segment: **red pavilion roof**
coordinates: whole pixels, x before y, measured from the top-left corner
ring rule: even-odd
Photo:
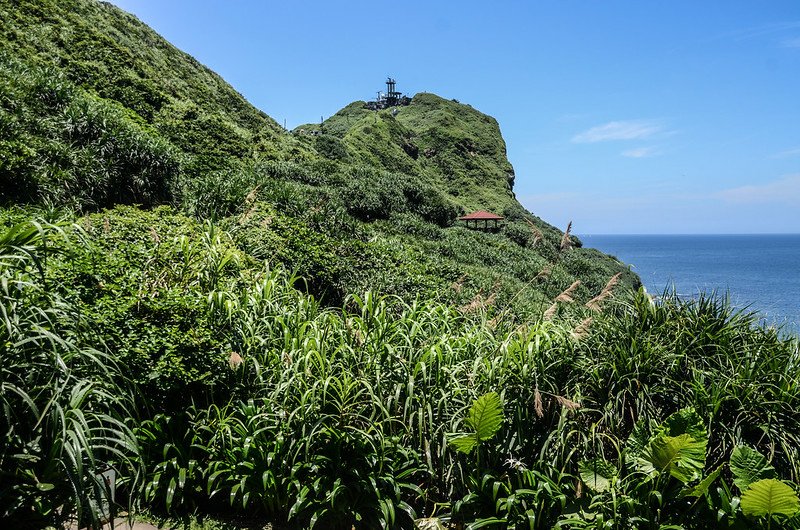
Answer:
[[[458,218],[460,220],[502,220],[505,218],[498,215],[484,210],[480,210]]]

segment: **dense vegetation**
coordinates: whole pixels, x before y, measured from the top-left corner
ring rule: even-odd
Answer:
[[[0,0],[0,432],[0,524],[36,528],[73,522],[94,526],[116,510],[175,516],[197,513],[297,528],[481,528],[619,528],[800,527],[796,486],[798,478],[798,342],[756,325],[758,317],[734,311],[716,297],[684,302],[670,295],[653,301],[624,266],[526,212],[513,196],[514,174],[496,121],[468,106],[423,93],[396,113],[368,111],[357,101],[320,124],[286,132],[213,73],[114,6],[89,0]],[[458,214],[482,207],[504,214],[508,223],[496,234],[469,230],[453,223]],[[115,503],[101,474],[116,473]]]
[[[245,214],[255,207],[272,219],[275,211],[283,225],[251,227],[247,242],[257,244],[270,239],[286,242],[276,259],[308,280],[311,291],[327,303],[338,304],[350,293],[370,288],[408,298],[420,295],[450,301],[447,287],[464,275],[462,295],[455,303],[467,303],[477,292],[492,293],[504,304],[527,285],[523,299],[513,299],[519,313],[554,296],[530,281],[556,256],[563,234],[524,210],[513,197],[513,173],[496,120],[469,107],[428,94],[419,94],[395,116],[388,110],[374,114],[354,102],[325,122],[322,135],[283,131],[273,120],[250,105],[225,82],[130,15],[110,5],[89,0],[5,0],[0,3],[0,131],[0,202],[47,203],[85,212],[120,204],[167,205],[200,218],[220,219]],[[580,278],[579,296],[586,297],[620,271],[625,284],[634,285],[639,281],[618,262],[590,249],[578,248],[552,267],[562,288]],[[500,234],[474,234],[454,225],[457,215],[480,207],[504,214],[509,222]],[[572,236],[569,243],[580,248],[580,242]]]
[[[781,340],[775,331],[756,327],[753,316],[734,312],[713,298],[684,303],[669,297],[656,304],[644,293],[600,295],[586,307],[559,295],[560,318],[519,323],[481,302],[460,310],[445,304],[374,295],[349,296],[343,308],[327,308],[295,286],[299,280],[238,250],[228,231],[162,210],[120,209],[85,217],[76,225],[14,222],[26,212],[13,214],[1,237],[4,287],[2,430],[8,434],[0,457],[5,477],[1,508],[9,520],[54,524],[73,511],[90,520],[104,493],[94,474],[111,464],[118,472],[117,499],[165,513],[235,513],[298,527],[342,528],[411,527],[413,519],[432,526],[443,520],[542,528],[665,527],[706,528],[714,524],[735,527],[793,523],[797,500],[790,485],[797,477],[800,427],[792,414],[800,397],[796,377],[800,355],[797,341]],[[769,480],[784,502],[759,513],[740,494],[760,480]],[[497,422],[475,408],[494,392]],[[740,452],[750,451],[747,462],[733,465]],[[749,465],[749,482],[738,481]]]

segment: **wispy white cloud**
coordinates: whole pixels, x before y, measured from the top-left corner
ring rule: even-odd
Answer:
[[[794,30],[800,27],[800,21],[782,21],[784,22],[771,23],[763,25],[746,28],[729,32],[719,35],[719,38],[732,38],[736,40],[742,40],[754,38],[772,34]]]
[[[783,40],[782,45],[787,48],[800,48],[800,37],[793,37],[795,38],[790,38]]]
[[[621,153],[623,157],[636,158],[644,158],[656,156],[660,154],[660,152],[657,148],[652,146],[642,147],[626,150]]]
[[[795,147],[797,148],[793,148],[778,152],[771,156],[770,158],[789,158],[797,156],[800,156],[800,147]]]
[[[644,120],[634,120],[630,121],[614,121],[591,128],[574,136],[571,140],[575,143],[592,143],[619,140],[632,140],[648,138],[662,131],[663,127],[656,122]]]
[[[782,203],[797,204],[800,200],[800,174],[794,174],[767,183],[750,185],[724,190],[715,194],[715,197],[731,203],[744,204]]]

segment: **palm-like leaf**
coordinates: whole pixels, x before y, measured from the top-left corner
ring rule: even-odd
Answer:
[[[658,472],[667,472],[677,479],[684,483],[688,483],[699,478],[702,474],[705,458],[706,444],[693,438],[688,434],[682,434],[678,436],[670,436],[660,435],[654,438],[642,454],[642,459],[645,463],[646,468],[650,466]]]
[[[685,484],[701,479],[705,463],[705,458],[708,441],[708,435],[702,420],[693,409],[687,408],[673,414],[657,429],[655,434],[641,453],[638,460],[640,468],[647,473],[657,472],[662,473],[668,473]]]

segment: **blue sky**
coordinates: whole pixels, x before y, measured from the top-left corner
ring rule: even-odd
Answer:
[[[575,233],[749,233],[800,232],[800,1],[743,1],[495,1],[428,2],[285,1],[114,0],[118,4],[221,75],[254,104],[290,128],[329,116],[352,100],[373,98],[389,74],[397,79],[397,89],[410,94],[426,90],[470,105],[498,119],[517,175],[515,193],[531,212],[562,228],[572,219]]]

